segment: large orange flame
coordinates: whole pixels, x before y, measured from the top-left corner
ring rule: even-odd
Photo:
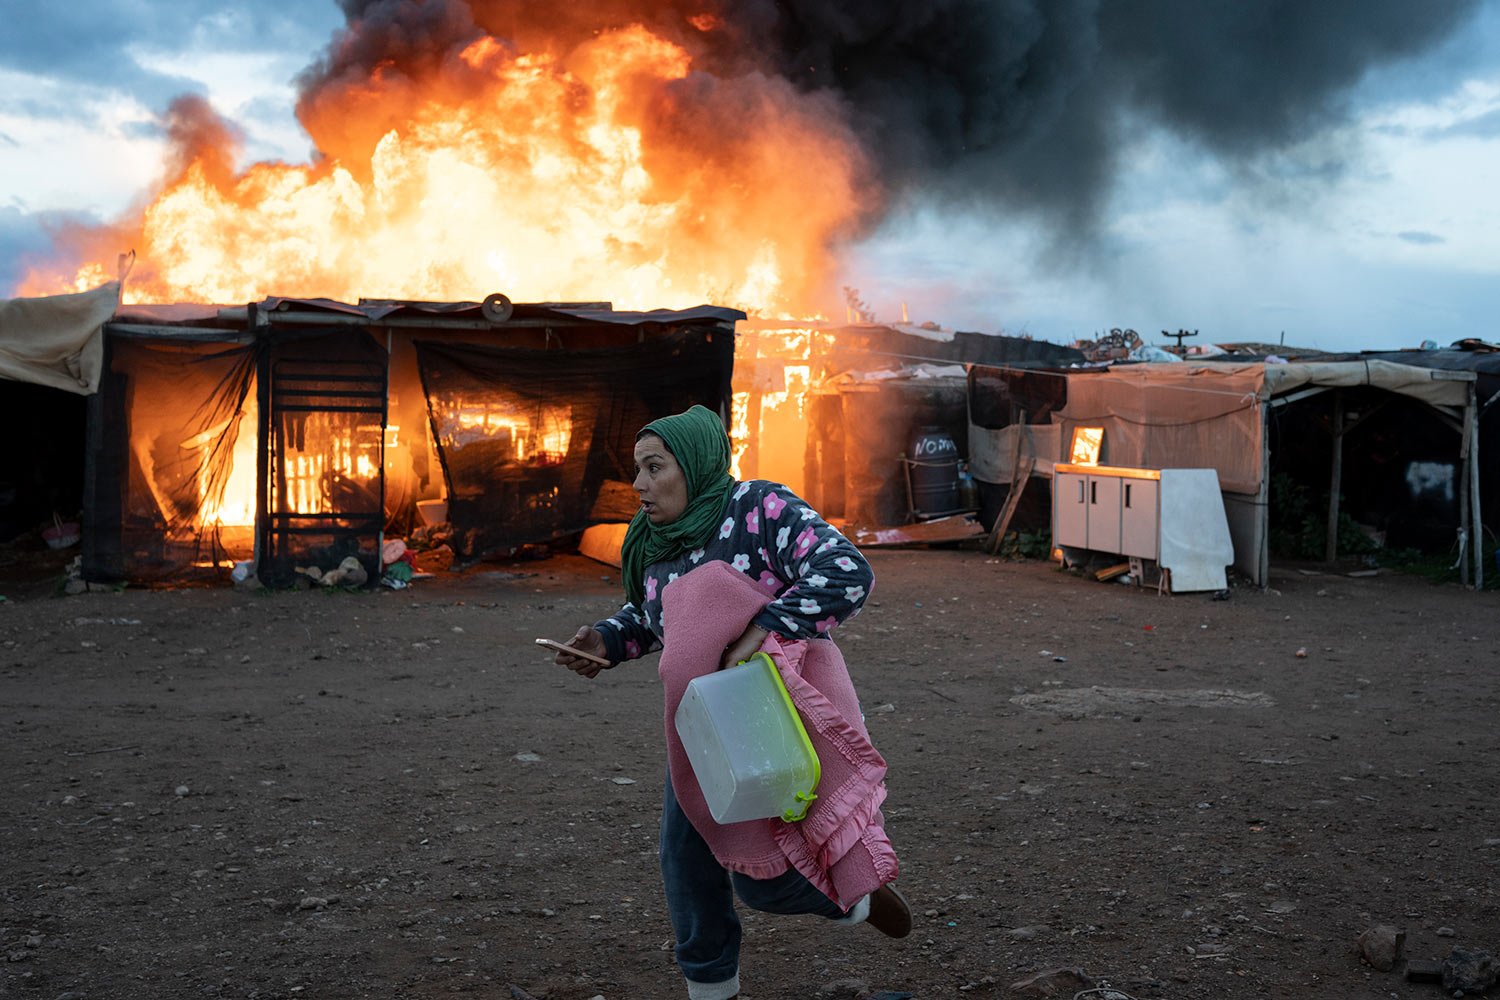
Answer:
[[[366,80],[328,88],[300,110],[322,156],[312,167],[260,162],[240,172],[232,168],[232,129],[180,102],[170,127],[179,157],[171,176],[138,217],[112,227],[72,234],[72,256],[59,268],[33,270],[20,294],[42,294],[96,285],[117,252],[134,245],[140,260],[127,285],[127,301],[245,302],[270,295],[461,300],[500,290],[521,301],[610,299],[620,308],[682,307],[709,301],[769,315],[806,315],[829,277],[830,251],[868,208],[865,163],[835,104],[758,73],[728,79],[695,72],[689,52],[637,25],[606,31],[564,52],[519,54],[493,37],[482,35],[421,79],[377,67]]]

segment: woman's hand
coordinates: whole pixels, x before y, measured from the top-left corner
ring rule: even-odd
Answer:
[[[759,650],[769,632],[765,629],[751,623],[742,634],[727,647],[721,659],[720,669],[734,666],[746,660]]]
[[[566,644],[583,652],[607,658],[607,650],[602,636],[598,630],[591,626],[582,626]],[[613,664],[608,667],[584,658],[560,651],[555,655],[554,662],[570,669],[586,678],[593,678],[602,670],[612,668]]]

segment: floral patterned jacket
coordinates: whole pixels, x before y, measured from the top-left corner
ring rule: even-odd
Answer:
[[[835,626],[857,614],[874,585],[871,567],[855,546],[784,485],[758,480],[739,482],[733,490],[719,532],[703,547],[646,567],[644,604],[627,603],[614,616],[596,623],[613,663],[636,658],[662,648],[662,591],[668,583],[706,561],[722,561],[745,574],[776,597],[753,622],[776,635],[791,639],[821,638]]]

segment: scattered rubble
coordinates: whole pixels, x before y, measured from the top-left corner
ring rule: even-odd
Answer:
[[[1384,972],[1391,971],[1402,958],[1406,935],[1404,931],[1389,925],[1377,925],[1366,930],[1359,935],[1357,942],[1363,958],[1376,970]]]
[[[662,778],[660,689],[649,658],[586,683],[536,651],[536,635],[562,634],[619,606],[618,576],[579,556],[481,567],[401,591],[242,594],[225,588],[125,592],[62,601],[48,593],[0,605],[0,696],[12,779],[0,787],[9,887],[0,900],[0,995],[35,998],[369,995],[511,997],[514,983],[539,1000],[644,1000],[681,994],[655,862]],[[908,939],[743,911],[747,997],[812,997],[819,986],[854,976],[893,997],[1023,999],[1007,987],[1059,968],[1089,970],[1090,1000],[1385,995],[1446,1000],[1443,960],[1454,944],[1491,949],[1500,829],[1484,806],[1500,789],[1483,735],[1493,731],[1494,597],[1388,575],[1362,582],[1360,601],[1311,604],[1318,578],[1275,576],[1284,596],[1246,587],[1228,604],[1100,586],[1081,596],[1055,568],[934,549],[875,554],[880,599],[839,632],[878,748],[891,766],[885,811],[919,927]],[[1394,923],[1420,958],[1377,973],[1352,942],[1374,923]],[[1070,690],[1046,711],[1011,697]],[[1275,704],[1246,704],[1224,692],[1264,692]],[[1054,997],[1069,1000],[1081,991],[1073,978]],[[1316,656],[1287,662],[1302,643]]]
[[[1459,946],[1453,948],[1442,967],[1442,987],[1451,993],[1461,990],[1464,994],[1485,992],[1500,979],[1500,964],[1492,953],[1481,949],[1472,949]]]
[[[1064,967],[1045,970],[1025,979],[1010,984],[1010,991],[1029,997],[1047,998],[1064,996],[1071,997],[1077,992],[1095,988],[1095,981],[1080,968],[1072,967]]]

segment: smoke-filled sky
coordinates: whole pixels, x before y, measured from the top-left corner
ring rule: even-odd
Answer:
[[[880,320],[930,320],[961,329],[1015,333],[1063,343],[1127,326],[1158,342],[1160,330],[1199,329],[1199,341],[1258,341],[1327,349],[1403,347],[1500,333],[1500,2],[1489,0],[1015,0],[655,2],[628,0],[546,5],[510,0],[408,0],[137,4],[83,1],[37,5],[0,35],[0,294],[10,290],[60,222],[104,223],[129,214],[165,173],[168,105],[183,93],[202,96],[237,135],[241,165],[266,158],[305,163],[317,154],[308,131],[338,127],[318,115],[325,96],[376,66],[417,74],[422,62],[486,32],[522,50],[542,39],[586,38],[599,28],[641,23],[689,49],[699,78],[686,93],[710,94],[713,82],[759,73],[817,98],[862,145],[881,197],[841,254],[840,283],[854,287]]]

